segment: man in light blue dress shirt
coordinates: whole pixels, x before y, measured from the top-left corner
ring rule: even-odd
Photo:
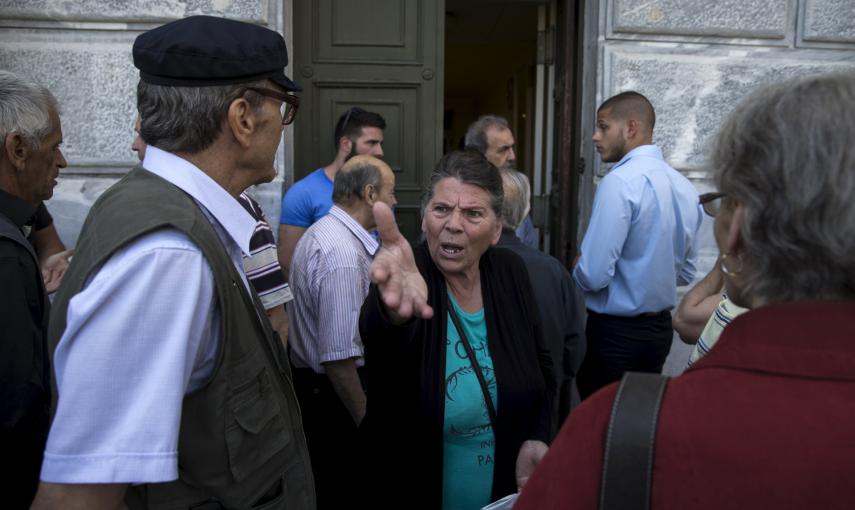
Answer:
[[[696,236],[702,220],[697,191],[689,181],[665,162],[660,148],[652,143],[655,115],[652,105],[644,96],[635,92],[624,92],[605,101],[598,110],[594,141],[604,163],[617,162],[600,183],[595,196],[592,214],[573,276],[584,295],[589,314],[586,330],[588,350],[577,377],[580,394],[583,399],[598,389],[621,378],[625,371],[660,372],[670,349],[673,334],[670,313],[676,302],[676,286],[689,284],[694,276],[697,253]]]

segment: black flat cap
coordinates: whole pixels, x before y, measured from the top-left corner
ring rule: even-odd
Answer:
[[[150,30],[138,36],[133,45],[134,64],[139,69],[142,81],[156,85],[199,87],[249,82],[268,79],[290,91],[301,91],[300,87],[284,74],[284,69],[289,62],[284,38],[277,32],[260,26],[238,21],[208,16],[191,16]]]

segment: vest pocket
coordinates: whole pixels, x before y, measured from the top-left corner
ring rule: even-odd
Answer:
[[[226,428],[226,441],[228,450],[230,471],[237,482],[244,480],[262,466],[290,442],[290,432],[286,427],[284,418],[267,371],[263,369],[252,383],[244,386],[228,400],[233,420]]]

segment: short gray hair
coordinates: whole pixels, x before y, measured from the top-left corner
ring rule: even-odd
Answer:
[[[489,129],[494,128],[500,130],[510,129],[508,122],[504,117],[493,115],[485,115],[480,117],[469,126],[465,135],[464,142],[465,148],[475,150],[485,156],[488,147],[486,133]]]
[[[442,157],[430,176],[428,186],[423,195],[421,207],[423,216],[428,204],[433,197],[436,184],[446,178],[454,178],[465,184],[473,185],[482,188],[490,195],[491,207],[497,217],[501,222],[504,197],[502,181],[497,168],[482,155],[473,150],[465,150],[451,152]]]
[[[531,194],[529,178],[523,173],[513,169],[500,169],[503,183],[504,195],[502,221],[504,227],[515,230],[524,220],[530,209],[530,196]]]
[[[138,109],[141,118],[140,135],[145,143],[169,152],[195,154],[207,149],[215,140],[220,133],[230,105],[249,86],[264,86],[265,81],[217,86],[195,87],[181,87],[150,84],[140,80],[137,91]],[[264,97],[251,91],[247,91],[244,97],[256,111],[261,108]]]
[[[28,146],[38,149],[41,143],[51,130],[50,113],[51,108],[59,114],[58,103],[53,95],[46,87],[25,79],[11,72],[0,70],[0,141],[4,141],[9,134],[18,133]]]
[[[352,160],[336,174],[334,181],[332,198],[334,203],[338,205],[348,205],[353,203],[358,200],[363,198],[362,193],[365,186],[371,185],[378,189],[381,187],[382,177],[380,169],[372,162],[359,159],[361,160]]]
[[[785,82],[755,92],[738,106],[720,131],[712,157],[715,179],[720,191],[745,206],[745,218],[741,226],[747,264],[742,291],[748,299],[758,298],[766,302],[787,302],[814,299],[855,299],[855,133],[855,73],[813,77]]]

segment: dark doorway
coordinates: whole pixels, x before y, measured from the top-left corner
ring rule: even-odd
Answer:
[[[485,114],[498,114],[508,119],[517,140],[517,167],[531,176],[532,158],[535,69],[537,57],[537,38],[538,4],[533,2],[513,2],[498,0],[446,0],[445,58],[444,151],[460,148],[467,126],[479,116]]]

